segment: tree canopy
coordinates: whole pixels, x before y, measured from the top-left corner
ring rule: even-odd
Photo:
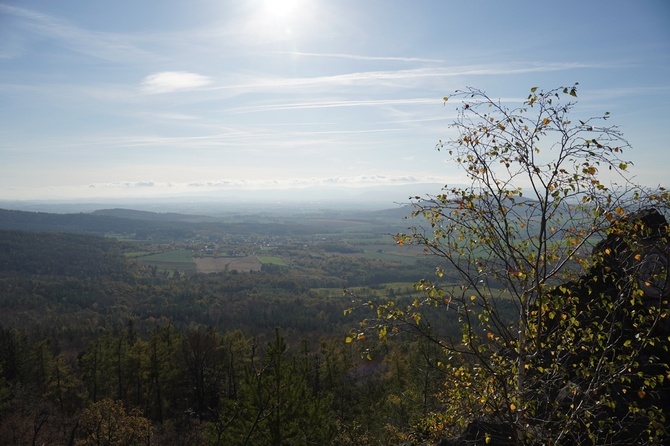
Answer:
[[[451,361],[434,365],[445,371],[444,410],[428,416],[433,430],[455,435],[469,423],[492,423],[508,433],[509,444],[662,444],[667,435],[668,331],[663,324],[667,317],[668,226],[663,217],[670,197],[664,189],[653,190],[635,184],[623,155],[631,147],[617,127],[609,124],[609,114],[588,118],[574,118],[578,84],[544,91],[534,86],[524,102],[515,108],[473,87],[444,98],[446,105],[457,102],[458,114],[451,127],[455,136],[436,145],[468,178],[466,186],[445,186],[441,194],[413,198],[416,225],[396,236],[397,244],[417,244],[443,261],[434,280],[423,280],[415,286],[425,294],[404,308],[391,301],[375,305],[377,317],[363,321],[363,331],[376,330],[383,339],[398,333],[412,333],[430,340],[449,353]],[[426,315],[429,307],[458,315],[462,328],[461,338],[445,337]],[[663,223],[653,225],[647,217],[656,212]]]

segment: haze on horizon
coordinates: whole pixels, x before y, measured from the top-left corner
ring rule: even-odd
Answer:
[[[443,96],[472,85],[501,100],[520,103],[533,85],[546,89],[580,82],[579,101],[574,117],[609,113],[633,147],[623,156],[633,161],[636,181],[652,187],[665,183],[670,157],[665,135],[668,121],[665,108],[670,99],[670,4],[662,0],[593,2],[569,0],[560,3],[513,0],[507,2],[430,0],[426,2],[326,0],[175,1],[127,0],[112,2],[26,0],[21,2],[0,0],[0,199],[15,200],[190,196],[249,190],[327,189],[458,183],[464,179],[434,147],[438,140],[448,138],[455,108],[443,105]]]

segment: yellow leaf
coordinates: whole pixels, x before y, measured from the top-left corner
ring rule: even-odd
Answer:
[[[547,125],[551,122],[550,121],[549,118],[544,118],[542,122],[542,124]]]
[[[511,411],[515,411],[516,409],[516,405],[514,403],[510,403],[510,409]]]

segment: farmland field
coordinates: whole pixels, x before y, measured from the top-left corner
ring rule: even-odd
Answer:
[[[206,274],[219,272],[236,270],[242,272],[260,271],[262,263],[257,257],[252,255],[253,256],[237,257],[199,257],[193,259],[195,263],[197,272]]]
[[[142,257],[141,260],[148,262],[156,261],[163,262],[188,263],[192,263],[193,255],[192,250],[188,249],[178,249],[180,250],[175,250],[158,253]]]
[[[196,270],[196,265],[193,258],[193,252],[189,249],[179,249],[155,254],[138,257],[136,259],[140,262],[149,265],[153,265],[157,266],[159,270],[166,271],[171,271],[175,270],[184,271],[192,271]]]
[[[275,256],[268,256],[260,255],[256,258],[263,264],[284,265],[286,265],[285,261],[279,257]]]

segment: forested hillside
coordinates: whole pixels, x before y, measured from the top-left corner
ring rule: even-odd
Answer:
[[[365,315],[373,315],[370,305],[393,297],[399,304],[409,304],[415,292],[412,285],[430,265],[406,257],[381,259],[380,248],[369,249],[341,235],[321,233],[300,249],[291,235],[280,227],[273,235],[273,248],[262,248],[270,261],[257,272],[222,271],[210,274],[195,274],[136,261],[138,253],[169,250],[180,246],[113,239],[69,232],[0,231],[0,438],[3,444],[97,444],[103,437],[119,439],[102,444],[341,444],[385,444],[405,437],[414,417],[440,406],[433,395],[439,389],[441,372],[433,366],[444,357],[437,346],[409,340],[405,345],[381,343],[371,339],[363,344],[345,342]],[[262,231],[236,249],[260,250],[255,240],[268,240]],[[458,330],[455,320],[446,320],[442,330]],[[32,218],[46,223],[55,217],[36,214]],[[341,227],[331,221],[328,225],[337,233]],[[30,228],[38,227],[29,219],[23,222]],[[110,424],[100,425],[100,419],[110,419]]]
[[[123,245],[112,240],[99,237],[64,233],[38,233],[22,231],[0,231],[0,273],[13,273],[17,275],[28,275],[78,277],[89,277],[114,276],[128,273],[128,266],[122,254]]]
[[[9,230],[39,231],[48,232],[69,232],[99,234],[103,234],[107,232],[134,232],[138,230],[146,230],[152,227],[149,223],[111,216],[101,216],[93,214],[58,214],[42,212],[29,212],[13,210],[0,209],[0,229]]]

